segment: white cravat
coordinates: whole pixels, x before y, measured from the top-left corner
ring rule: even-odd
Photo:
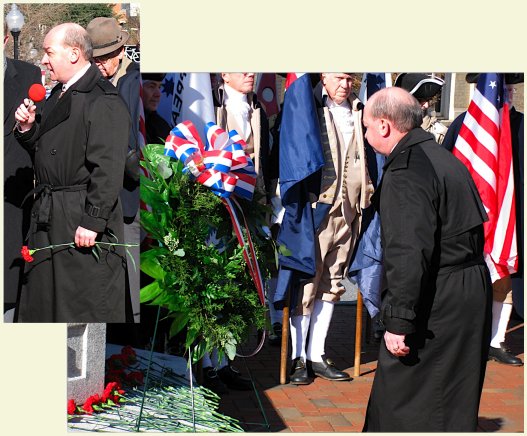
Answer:
[[[224,102],[225,106],[229,112],[234,118],[238,126],[243,131],[238,132],[243,139],[247,140],[251,132],[251,126],[249,121],[251,108],[247,100],[247,95],[235,90],[227,84],[224,84],[225,97]]]
[[[347,148],[353,134],[354,124],[351,108],[347,100],[344,100],[341,104],[337,104],[328,96],[326,104],[333,117],[336,126],[342,135],[344,140],[344,147]]]

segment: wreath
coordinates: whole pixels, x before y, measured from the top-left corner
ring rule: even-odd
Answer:
[[[257,292],[244,255],[245,247],[240,245],[234,233],[230,215],[221,197],[215,192],[197,181],[182,162],[165,155],[165,146],[158,144],[148,144],[143,150],[144,159],[141,163],[149,177],[141,176],[140,196],[147,208],[141,210],[141,224],[154,242],[149,249],[141,252],[141,270],[154,280],[141,289],[141,302],[161,306],[169,311],[167,316],[171,321],[169,336],[174,336],[186,328],[185,348],[192,351],[192,359],[195,363],[207,352],[217,348],[220,358],[226,354],[230,360],[235,357],[237,346],[246,340],[255,327],[261,331],[265,326],[265,308]],[[253,201],[237,199],[238,204],[247,224],[241,231],[246,236],[251,236],[257,258],[264,267],[261,275],[268,276],[268,266],[273,264],[274,247],[271,238],[264,229],[269,209],[260,203],[256,193]]]

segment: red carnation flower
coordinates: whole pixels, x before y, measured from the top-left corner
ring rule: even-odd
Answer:
[[[77,407],[74,400],[73,399],[69,399],[67,405],[67,411],[68,415],[72,415],[75,414]]]
[[[124,346],[121,351],[122,355],[126,357],[127,359],[127,365],[131,365],[137,362],[137,358],[135,350],[130,346]]]
[[[126,379],[127,382],[133,385],[136,385],[143,384],[144,378],[144,374],[140,371],[134,371],[127,374]]]
[[[23,259],[27,262],[31,262],[35,259],[32,256],[32,250],[29,250],[28,246],[23,246],[21,250],[21,252]]]
[[[121,354],[113,354],[108,360],[108,365],[111,370],[114,370],[123,368],[126,366],[130,365],[129,359],[127,355]]]
[[[110,399],[115,402],[114,397],[114,391],[118,390],[119,386],[118,382],[113,381],[109,383],[108,383],[104,391],[101,399],[103,403],[105,403]]]
[[[98,394],[96,394],[89,397],[88,398],[83,405],[82,408],[86,413],[91,415],[94,411],[93,406],[99,404],[101,400]]]
[[[111,369],[107,372],[106,376],[106,380],[109,382],[116,382],[120,383],[124,380],[125,374],[125,373],[124,369]]]
[[[136,354],[134,348],[129,345],[122,348],[121,353],[125,355],[134,355]]]

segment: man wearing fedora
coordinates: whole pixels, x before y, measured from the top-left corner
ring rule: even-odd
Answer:
[[[93,47],[93,61],[103,76],[115,86],[128,108],[133,123],[129,133],[128,148],[122,189],[120,195],[123,211],[125,242],[138,244],[140,240],[139,205],[139,146],[138,142],[140,105],[140,75],[139,64],[132,61],[124,55],[125,45],[129,38],[128,32],[124,31],[114,18],[96,17],[87,25],[86,30],[92,41]],[[129,248],[129,256],[133,256],[133,261],[129,260],[127,264],[127,283],[129,287],[134,321],[139,322],[140,315],[139,300],[139,246]]]
[[[445,82],[440,78],[431,74],[417,73],[401,73],[395,80],[394,86],[402,88],[406,90],[416,98],[420,104],[423,112],[423,122],[421,126],[425,131],[433,134],[437,143],[441,144],[447,131],[447,127],[440,123],[435,116],[431,116],[429,112],[432,103],[440,93]]]
[[[524,73],[506,73],[504,77],[509,96],[512,151],[516,214],[516,227],[518,246],[518,271],[510,276],[506,276],[493,282],[492,325],[491,341],[489,348],[489,359],[504,364],[515,366],[523,365],[522,360],[513,354],[506,345],[505,338],[507,327],[511,317],[513,305],[517,314],[523,317],[523,232],[523,173],[524,117],[523,113],[517,111],[514,106],[515,86],[524,82]],[[466,112],[463,112],[451,123],[442,146],[452,152],[461,128]],[[480,73],[468,73],[465,80],[469,83],[477,83]]]
[[[34,152],[35,188],[28,242],[29,249],[46,248],[33,253],[26,266],[27,282],[22,291],[18,313],[18,322],[126,322],[125,278],[126,260],[124,247],[107,245],[124,241],[122,211],[119,199],[130,127],[130,118],[126,107],[113,86],[103,79],[97,67],[90,62],[92,55],[92,44],[84,28],[75,23],[64,23],[51,29],[44,39],[42,64],[49,70],[51,79],[58,82],[44,105],[41,117],[36,117],[35,108],[26,98],[16,111],[15,118],[19,123],[15,136],[21,144]]]

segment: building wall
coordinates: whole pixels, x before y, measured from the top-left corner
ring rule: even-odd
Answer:
[[[454,84],[455,88],[453,93],[454,97],[454,114],[449,114],[450,122],[458,115],[466,110],[470,102],[475,84],[470,84],[465,81],[466,73],[458,73],[455,75]],[[516,109],[521,112],[524,112],[524,83],[513,85],[516,91],[513,98],[513,103]]]

